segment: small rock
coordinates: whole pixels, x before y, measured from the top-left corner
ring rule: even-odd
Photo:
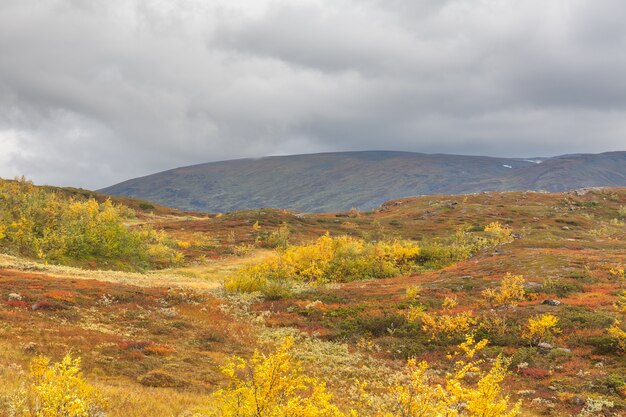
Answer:
[[[517,394],[520,396],[524,397],[528,397],[532,396],[536,394],[536,390],[533,390],[529,389],[527,390],[521,390],[517,391]]]
[[[547,299],[542,302],[543,305],[558,306],[561,304],[561,301],[556,300],[552,299]]]
[[[569,230],[571,229],[567,226],[562,226],[562,230]]]
[[[539,350],[548,351],[554,348],[553,347],[551,344],[550,344],[546,342],[539,342],[537,346]]]
[[[11,301],[20,301],[22,300],[22,296],[18,293],[12,293],[8,294],[8,299]]]
[[[579,396],[575,396],[568,400],[570,404],[578,406],[583,406],[586,402],[587,401],[583,398]]]

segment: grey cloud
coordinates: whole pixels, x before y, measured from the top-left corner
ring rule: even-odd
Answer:
[[[626,4],[619,0],[491,1],[326,0],[206,1],[164,2],[144,0],[50,0],[4,0],[0,6],[0,177],[24,174],[40,182],[98,188],[132,177],[183,165],[230,158],[340,150],[381,149],[516,156],[530,156],[623,149],[626,130],[626,28]]]

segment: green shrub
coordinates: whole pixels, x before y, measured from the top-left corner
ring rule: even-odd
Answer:
[[[125,225],[124,221],[134,216],[134,212],[126,206],[114,204],[109,200],[99,204],[94,198],[82,199],[68,198],[55,192],[34,186],[29,182],[22,179],[14,181],[0,181],[0,247],[5,251],[50,262],[66,264],[80,264],[92,263],[125,269],[133,269],[151,266],[166,266],[182,260],[182,255],[173,249],[174,243],[164,233],[145,228],[134,230]]]

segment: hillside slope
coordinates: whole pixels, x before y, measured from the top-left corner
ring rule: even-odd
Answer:
[[[521,159],[382,151],[365,151],[285,156],[215,162],[180,168],[126,181],[101,190],[108,194],[138,197],[176,208],[199,211],[222,212],[263,207],[277,207],[310,212],[349,210],[354,207],[364,210],[371,209],[390,199],[416,195],[441,194],[463,194],[487,191],[524,190],[540,190],[559,191],[592,186],[626,186],[626,152],[616,152],[594,155],[573,155],[550,158],[541,163]]]

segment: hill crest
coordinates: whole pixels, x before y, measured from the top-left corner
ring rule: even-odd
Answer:
[[[175,208],[197,211],[223,212],[264,207],[277,207],[307,212],[344,211],[354,207],[363,210],[369,210],[391,199],[418,195],[441,194],[467,194],[486,191],[565,191],[585,187],[626,186],[626,152],[610,152],[599,154],[575,154],[544,158],[509,158],[386,151],[355,151],[268,157],[212,162],[177,168],[126,181],[100,190],[107,194],[137,197]]]

